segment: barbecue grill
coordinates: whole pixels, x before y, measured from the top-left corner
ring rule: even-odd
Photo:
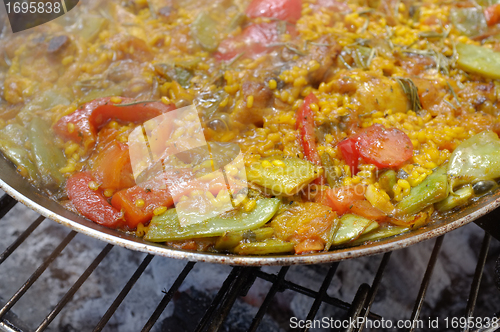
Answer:
[[[304,322],[327,319],[338,331],[362,331],[363,325],[338,326],[343,322],[366,317],[374,325],[364,330],[381,331],[385,330],[424,331],[430,330],[495,331],[476,327],[452,326],[452,319],[459,325],[459,318],[490,319],[500,312],[500,293],[495,286],[495,262],[500,252],[500,244],[494,237],[498,236],[495,222],[500,216],[498,212],[487,215],[477,221],[486,231],[470,224],[444,236],[391,253],[320,265],[283,267],[234,267],[169,259],[120,248],[77,233],[36,214],[5,194],[0,200],[0,218],[3,239],[0,245],[0,331],[255,331],[328,331],[327,327],[308,328]],[[465,272],[457,268],[459,276],[450,276],[452,285],[436,297],[435,288],[443,283],[441,270],[464,266]],[[395,324],[397,318],[414,324],[402,329],[385,329],[379,323],[389,320]],[[409,257],[421,257],[405,266],[412,266],[410,270],[398,269]],[[443,257],[441,250],[449,244],[455,245],[450,253]],[[437,329],[429,328],[429,319],[439,319]],[[461,234],[471,234],[467,243],[459,244]]]

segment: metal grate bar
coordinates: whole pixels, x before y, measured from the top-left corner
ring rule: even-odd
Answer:
[[[2,218],[16,205],[17,201],[8,195],[6,194],[4,194],[0,199],[0,218]]]
[[[142,332],[150,331],[168,304],[171,300],[174,294],[179,288],[183,282],[194,266],[196,262],[188,262],[173,284],[169,290],[165,295],[148,321],[143,328]]]
[[[297,292],[315,299],[319,293],[310,289],[286,280],[283,280],[283,288],[291,290]],[[332,297],[327,294],[325,294],[323,298],[323,302],[345,310],[350,310],[351,304],[336,298]],[[273,274],[269,274],[262,271],[257,271],[256,273],[259,278],[272,282],[275,282],[277,276]],[[380,315],[370,312],[368,316],[370,319],[379,320],[382,318]]]
[[[200,321],[198,325],[194,331],[199,332],[203,331],[208,324],[210,322],[214,312],[222,301],[222,300],[232,284],[234,283],[234,281],[243,268],[241,267],[234,267],[224,282],[222,286],[217,294],[206,311],[205,314]]]
[[[254,268],[241,268],[234,281],[230,286],[226,294],[225,293],[220,306],[217,308],[217,312],[214,314],[215,318],[211,322],[209,326],[208,331],[212,332],[219,331],[224,321],[228,315],[232,307],[238,296],[242,295],[242,291],[245,291],[250,280],[254,281],[253,274]]]
[[[21,288],[14,294],[0,311],[0,321],[5,315],[25,293],[33,284],[40,276],[45,270],[55,259],[61,252],[69,243],[73,239],[77,233],[75,231],[71,231],[66,237],[43,263],[37,269],[29,278]]]
[[[486,231],[483,240],[482,245],[479,256],[470,292],[466,310],[466,314],[467,322],[469,321],[469,318],[473,317],[475,307],[476,303],[483,272],[487,257],[491,240],[491,235]],[[468,332],[470,329],[467,323],[464,332]]]
[[[114,313],[140,277],[153,258],[155,256],[148,254],[132,276],[122,290],[108,309],[97,325],[93,331],[98,332],[102,330]]]
[[[361,317],[363,309],[364,304],[369,297],[370,287],[368,284],[364,283],[360,285],[354,298],[350,309],[348,313],[349,322],[356,322],[358,317]],[[349,324],[345,331],[348,332],[352,332],[356,330],[356,325],[352,324]]]
[[[61,300],[49,314],[42,322],[34,332],[39,332],[45,330],[52,321],[60,312],[67,303],[69,302],[76,292],[88,278],[90,275],[97,267],[107,255],[114,246],[110,244],[107,244],[100,253],[68,291]]]
[[[290,267],[286,266],[281,268],[276,279],[265,298],[252,322],[248,331],[252,332],[256,331],[257,328],[265,314],[270,304],[276,293],[282,289],[282,284],[287,273]]]
[[[368,317],[368,313],[374,301],[377,292],[381,282],[383,274],[393,252],[389,252],[384,254],[371,287],[368,297],[364,304],[363,313],[364,321]],[[364,325],[360,325],[359,331],[363,330]]]
[[[24,241],[41,223],[45,218],[46,217],[40,216],[7,248],[0,256],[0,264],[2,264]]]
[[[444,234],[436,239],[435,244],[428,263],[421,285],[415,304],[410,320],[412,321],[412,325],[408,331],[413,332],[418,326],[418,321],[425,297],[430,281],[433,271],[444,237]]]
[[[308,321],[312,321],[315,317],[323,301],[323,298],[327,295],[327,291],[329,287],[339,265],[339,263],[337,262],[332,264],[325,277],[319,291],[311,308],[306,319]],[[310,329],[307,327],[302,331],[306,332]]]

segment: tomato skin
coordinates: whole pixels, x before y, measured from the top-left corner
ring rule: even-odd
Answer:
[[[330,189],[326,189],[319,193],[315,201],[328,206],[340,216],[348,212],[352,206],[354,202],[360,200],[364,200],[365,187],[362,185],[357,185],[353,186],[347,186],[336,188]]]
[[[124,143],[113,141],[105,149],[100,152],[91,168],[92,173],[103,190],[107,189],[118,190],[132,186],[136,183],[135,182],[133,177],[128,145]]]
[[[390,168],[399,166],[405,162],[413,156],[413,145],[410,138],[403,132],[396,128],[386,129],[381,129],[379,128],[370,132],[366,132],[360,136],[358,142],[360,155],[367,162],[373,164],[379,168]]]
[[[277,47],[270,47],[271,45],[280,41],[280,36],[278,33],[278,22],[272,22],[270,23],[252,24],[244,29],[241,34],[226,39],[221,42],[214,57],[220,61],[228,61],[243,53],[242,57],[255,59],[264,54],[272,51]],[[287,25],[287,32],[293,36],[298,35],[295,27]]]
[[[102,190],[98,190],[94,191],[89,188],[89,183],[95,180],[89,172],[82,172],[72,175],[67,181],[66,188],[68,196],[73,205],[80,214],[97,223],[110,228],[117,228],[123,225],[124,221],[122,213],[109,204],[102,194]]]
[[[317,97],[311,92],[305,99],[304,102],[297,112],[296,128],[299,132],[300,139],[306,159],[318,166],[322,166],[320,156],[316,144],[316,136],[314,128],[315,125],[314,120],[314,114],[310,107],[313,102],[318,105],[319,101]],[[312,183],[320,185],[326,182],[324,175],[322,175]]]
[[[117,106],[109,100],[113,97],[106,97],[97,99],[84,105],[71,114],[62,117],[53,127],[54,131],[63,138],[82,144],[86,152],[95,145],[98,130],[109,121],[113,119],[118,121],[129,122],[143,122],[167,112],[175,109],[175,105],[166,105],[162,102],[144,103],[127,106]],[[122,98],[122,104],[134,102],[133,98]],[[68,130],[70,123],[75,127],[72,131]]]
[[[261,17],[274,18],[280,20],[287,21],[291,23],[296,23],[301,16],[302,6],[302,0],[253,0],[248,7],[245,12],[248,17],[253,18]]]
[[[484,10],[484,13],[486,21],[488,26],[494,25],[500,22],[500,4],[495,4],[488,7]]]

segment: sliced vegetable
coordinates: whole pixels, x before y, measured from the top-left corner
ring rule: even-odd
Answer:
[[[110,100],[113,99],[108,97],[95,100],[84,105],[73,113],[63,117],[54,125],[54,131],[60,136],[83,145],[86,151],[92,147],[96,141],[96,134],[98,129],[112,119],[125,122],[143,122],[167,112],[176,108],[173,104],[167,105],[161,102],[150,102],[138,103],[134,100],[130,98],[117,98],[121,102],[114,103]]]
[[[387,214],[392,214],[394,209],[393,205],[390,201],[390,197],[384,192],[374,186],[371,184],[367,186],[365,193],[365,198],[370,202],[372,206],[378,209]]]
[[[329,154],[324,152],[321,156],[321,164],[323,165],[326,179],[329,186],[333,188],[337,186],[340,182],[340,178],[336,173],[334,169],[334,165],[332,160]]]
[[[243,241],[248,242],[260,242],[265,240],[271,237],[274,233],[274,229],[271,227],[264,227],[253,230],[249,230],[234,232],[227,232],[222,236],[218,238],[215,245],[215,249],[221,251],[226,251],[234,249],[239,244]]]
[[[91,171],[93,175],[100,184],[103,189],[119,190],[121,189],[130,187],[135,185],[134,177],[133,177],[128,146],[127,144],[115,141],[112,141],[107,147],[100,152],[92,164]]]
[[[302,0],[253,0],[248,7],[246,11],[247,16],[251,18],[262,17],[273,18],[294,23],[301,17],[302,5]]]
[[[413,146],[410,138],[405,133],[398,129],[394,128],[386,129],[380,125],[373,125],[366,130],[359,138],[358,143],[360,154],[363,159],[369,163],[371,163],[380,168],[395,167],[399,166],[409,159],[413,156]]]
[[[500,22],[500,4],[493,4],[485,9],[484,11],[484,15],[486,20],[487,25],[491,26],[496,24]]]
[[[500,78],[500,53],[485,47],[460,43],[455,46],[459,56],[457,63],[459,68],[467,72],[478,74],[485,77],[497,79]]]
[[[227,38],[220,43],[215,57],[219,60],[229,61],[239,56],[256,59],[263,54],[273,52],[278,46],[272,45],[280,42],[280,33],[278,29],[278,22],[271,22],[269,23],[253,24],[245,28],[242,33],[236,36]],[[293,36],[297,34],[294,26],[286,25],[285,32]]]
[[[360,155],[359,154],[359,150],[357,144],[357,139],[354,137],[348,138],[338,143],[338,147],[346,163],[350,169],[351,175],[357,174],[358,170],[359,159]]]
[[[93,190],[88,186],[95,180],[89,172],[81,172],[73,175],[67,180],[66,188],[69,199],[79,213],[93,221],[106,227],[115,228],[121,227],[124,223],[123,214],[108,203],[104,197],[101,190]]]
[[[387,218],[387,214],[379,209],[374,207],[369,201],[365,200],[355,200],[350,207],[350,212],[357,215],[361,216],[374,221],[381,222],[385,221]]]
[[[217,35],[218,23],[207,13],[202,11],[196,18],[192,24],[191,29],[193,35],[199,44],[205,49],[212,52],[216,50],[218,46],[219,42]]]
[[[308,202],[293,205],[274,217],[271,222],[271,226],[275,231],[275,237],[285,241],[289,241],[295,244],[300,248],[299,252],[312,250],[310,244],[314,243],[317,250],[323,250],[331,237],[332,232],[337,226],[337,215],[328,207],[321,204]]]
[[[323,170],[309,162],[298,158],[287,158],[283,159],[269,158],[260,162],[254,163],[247,168],[247,178],[249,181],[264,187],[270,190],[276,195],[283,195],[290,196],[296,194],[306,185],[310,183],[321,175]],[[282,165],[276,165],[272,163],[278,160]]]
[[[396,209],[396,215],[408,215],[415,214],[429,206],[444,199],[448,196],[448,182],[446,174],[446,167],[441,167],[437,169],[422,182],[418,185],[412,188],[410,194],[397,204]]]
[[[31,145],[31,149],[38,172],[43,185],[50,189],[56,190],[59,189],[65,180],[59,169],[65,166],[66,160],[62,151],[58,147],[54,145],[54,138],[49,125],[39,118],[36,117],[32,119],[29,130],[29,138]]]
[[[198,237],[204,237],[221,236],[226,232],[233,231],[252,230],[260,227],[270,220],[277,211],[279,204],[279,200],[275,198],[258,200],[256,206],[251,212],[247,213],[242,210],[237,211],[234,216],[225,218],[221,216],[214,217],[197,224],[192,224],[185,227],[181,227],[175,209],[170,209],[160,215],[153,218],[144,237],[145,240],[156,242],[161,242],[186,239]]]
[[[363,234],[353,241],[351,245],[358,245],[368,241],[376,241],[385,238],[393,236],[404,233],[410,230],[410,228],[398,226],[387,226],[389,227],[378,228],[370,232]]]
[[[342,141],[338,145],[346,164],[350,166],[352,175],[356,174],[358,170],[357,168],[360,156],[367,162],[375,165],[380,168],[398,167],[412,157],[413,153],[413,146],[410,138],[403,132],[395,128],[386,129],[381,124],[375,124],[358,133]]]
[[[463,34],[469,36],[473,36],[478,35],[482,33],[487,29],[487,25],[486,21],[485,16],[481,8],[470,7],[468,8],[454,8],[450,10],[450,19],[453,24],[458,31]]]
[[[447,170],[449,178],[451,190],[460,185],[487,180],[493,180],[500,177],[500,140],[495,132],[488,131],[484,131],[462,142],[454,151],[450,157]]]
[[[354,202],[360,200],[364,200],[364,197],[366,189],[365,185],[356,185],[354,186],[346,186],[330,189],[326,189],[320,192],[316,197],[316,201],[332,208],[339,216],[345,214],[353,206]]]
[[[379,183],[382,189],[388,194],[390,198],[394,198],[394,191],[393,189],[397,182],[397,175],[395,171],[393,170],[388,170],[383,173],[382,174],[379,179]]]
[[[35,164],[32,161],[30,157],[29,152],[26,148],[20,146],[8,140],[2,138],[0,141],[0,150],[9,160],[15,164],[20,174],[26,177],[32,181],[37,182],[39,178]]]
[[[466,186],[456,191],[443,200],[435,204],[436,210],[440,212],[445,212],[453,209],[456,207],[463,205],[469,201],[469,199],[473,197],[474,191],[472,187]]]
[[[379,227],[378,223],[374,221],[370,220],[354,214],[347,214],[342,216],[340,220],[340,226],[334,236],[332,244],[337,245],[343,244],[357,239],[361,235],[367,233]]]
[[[240,243],[234,250],[235,253],[242,255],[264,255],[282,253],[286,253],[293,252],[294,248],[294,244],[293,243],[280,240],[276,239],[267,239],[267,240],[260,242]]]

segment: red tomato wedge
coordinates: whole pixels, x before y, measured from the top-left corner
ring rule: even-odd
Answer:
[[[390,168],[399,166],[408,160],[413,156],[413,145],[410,138],[406,134],[400,130],[395,128],[385,129],[381,124],[375,124],[337,144],[346,162],[351,168],[352,174],[357,174],[357,169],[359,157],[361,157],[368,163],[373,164],[379,168]]]
[[[191,171],[177,170],[171,170],[163,173],[153,179],[130,188],[119,191],[112,197],[111,204],[118,210],[123,211],[127,225],[131,229],[135,229],[139,223],[145,223],[153,217],[155,209],[162,206],[169,207],[175,204],[168,189],[168,183],[176,180],[181,181],[191,179],[194,177]],[[145,202],[142,206],[135,203],[141,199]]]
[[[303,148],[306,159],[315,164],[321,167],[321,159],[316,144],[316,136],[314,128],[315,125],[314,120],[314,114],[310,106],[312,103],[318,104],[319,102],[318,98],[311,92],[305,99],[304,102],[297,112],[296,128],[299,132],[301,144]],[[314,181],[315,184],[326,183],[324,176],[322,176]]]
[[[89,172],[81,172],[73,175],[67,180],[66,188],[68,196],[73,205],[79,213],[93,221],[104,226],[112,228],[117,228],[123,225],[124,221],[122,213],[109,204],[102,194],[102,190],[101,189],[94,191],[89,188],[89,183],[95,180]]]
[[[241,53],[243,57],[255,59],[262,55],[272,51],[276,48],[271,45],[280,42],[280,37],[278,29],[278,22],[272,22],[270,23],[254,24],[247,27],[239,35],[225,39],[221,42],[215,55],[215,58],[221,61],[227,61],[233,59]],[[293,36],[298,35],[295,27],[287,25],[287,32]]]
[[[323,190],[315,198],[316,202],[326,205],[332,208],[339,216],[347,213],[354,203],[356,201],[360,200],[364,200],[365,187],[362,185],[357,185],[353,186],[347,186],[336,188]]]
[[[114,141],[99,153],[92,166],[91,170],[93,175],[101,186],[102,189],[107,189],[118,190],[136,185],[133,177],[128,146],[124,143]]]
[[[494,25],[500,22],[500,4],[495,4],[488,7],[484,10],[484,13],[486,21],[489,26]]]
[[[367,162],[371,163],[380,168],[387,168],[396,167],[402,164],[412,157],[413,153],[413,145],[410,138],[403,132],[395,128],[386,129],[379,125],[375,129],[372,125],[371,130],[367,131],[360,135],[358,142],[359,149],[361,157]]]
[[[383,222],[387,219],[387,215],[380,210],[372,206],[370,202],[366,200],[355,200],[350,207],[350,211],[355,214],[366,218],[372,220],[379,222]]]
[[[253,18],[262,17],[273,18],[285,21],[292,23],[296,23],[301,16],[302,6],[302,0],[253,0],[248,7],[245,12],[248,17]]]
[[[53,128],[56,133],[65,139],[72,140],[83,145],[86,151],[93,147],[95,143],[98,129],[111,120],[115,120],[125,122],[143,122],[167,112],[175,109],[174,105],[166,105],[162,102],[142,103],[126,106],[119,106],[117,105],[137,102],[130,98],[121,98],[122,102],[119,104],[112,103],[110,97],[97,99],[84,105],[71,114],[63,117],[55,124]]]

